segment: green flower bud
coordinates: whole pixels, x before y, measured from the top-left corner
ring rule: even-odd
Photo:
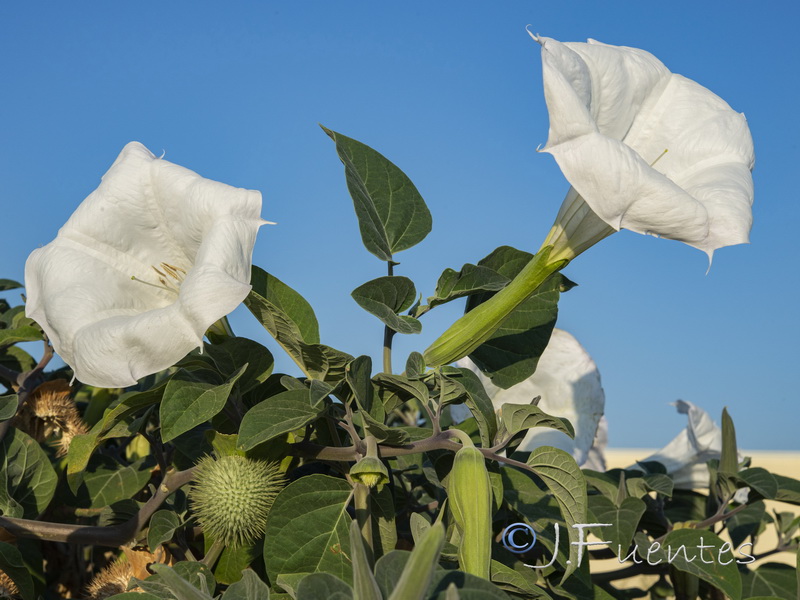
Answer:
[[[277,494],[286,483],[277,463],[268,463],[234,455],[216,459],[208,455],[199,461],[189,497],[193,511],[204,531],[214,538],[230,545],[238,546],[249,545],[264,534],[268,513]]]
[[[388,471],[383,463],[379,458],[375,457],[366,456],[354,464],[350,470],[350,474],[353,480],[366,486],[372,488],[376,486],[382,486],[390,481]]]
[[[379,458],[376,439],[372,436],[368,436],[365,440],[367,451],[366,455],[353,465],[350,470],[350,476],[358,483],[365,485],[370,488],[377,486],[380,488],[389,481],[389,474],[387,468]]]

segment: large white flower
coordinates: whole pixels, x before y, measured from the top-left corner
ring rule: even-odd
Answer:
[[[26,264],[27,315],[39,323],[50,338],[55,349],[83,383],[104,387],[122,387],[134,384],[141,377],[169,367],[201,344],[208,327],[233,310],[248,294],[254,242],[261,220],[261,192],[231,187],[202,177],[187,169],[158,158],[137,142],[128,143],[106,174],[98,188],[84,200],[51,243],[32,252]]]
[[[556,447],[571,453],[579,465],[586,463],[598,433],[598,425],[604,412],[605,398],[598,369],[592,358],[574,337],[566,331],[554,328],[548,345],[540,358],[535,374],[527,379],[507,389],[496,387],[468,357],[457,362],[458,366],[473,370],[479,377],[497,410],[501,412],[503,404],[529,404],[537,395],[541,397],[538,406],[546,413],[569,420],[575,429],[575,440],[562,433],[548,428],[531,428],[519,447],[519,451],[530,451],[537,447],[546,445]],[[591,463],[592,468],[602,468],[602,448],[605,444],[604,431]],[[466,418],[465,407],[453,406],[450,413]]]
[[[651,54],[640,49],[607,45],[591,40],[587,43],[563,43],[546,37],[533,37],[541,44],[545,97],[550,117],[549,139],[542,150],[552,154],[573,188],[568,194],[553,230],[544,245],[555,244],[553,256],[571,259],[592,244],[620,228],[682,241],[711,255],[716,248],[747,242],[752,221],[753,184],[751,174],[754,163],[753,143],[745,117],[712,92],[693,81],[671,72]]]

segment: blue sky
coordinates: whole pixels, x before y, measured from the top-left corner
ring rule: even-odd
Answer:
[[[748,118],[756,145],[754,225],[750,244],[719,250],[709,274],[705,254],[682,244],[621,231],[585,253],[565,270],[580,285],[561,299],[559,326],[575,334],[599,364],[606,392],[611,445],[655,447],[668,442],[686,422],[667,404],[679,398],[701,405],[718,420],[723,406],[730,407],[743,448],[797,449],[798,276],[796,239],[800,215],[796,184],[799,133],[796,27],[800,13],[796,3],[705,2],[504,2],[159,2],[5,3],[0,11],[0,48],[2,143],[0,150],[0,277],[21,279],[27,253],[50,240],[129,140],[139,140],[156,153],[210,178],[264,192],[264,216],[280,225],[261,230],[253,261],[295,287],[316,307],[324,342],[352,353],[379,356],[383,328],[352,301],[350,291],[365,281],[384,274],[384,265],[363,249],[339,160],[317,122],[375,147],[406,171],[426,199],[434,218],[434,230],[422,244],[398,255],[397,273],[411,277],[425,296],[430,295],[441,270],[475,261],[503,243],[534,252],[550,227],[568,185],[550,156],[534,152],[547,139],[548,119],[543,99],[539,50],[524,28],[564,41],[596,40],[648,49],[670,68],[713,90]],[[397,367],[410,350],[423,350],[460,312],[455,304],[426,315],[423,334],[396,341]],[[270,345],[284,370],[292,366],[245,310],[231,317],[237,332]]]

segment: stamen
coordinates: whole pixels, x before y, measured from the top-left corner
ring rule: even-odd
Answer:
[[[131,276],[131,280],[160,290],[164,290],[173,293],[177,293],[175,289],[168,287],[165,280],[161,277],[159,280],[163,285],[159,285],[148,282],[138,278],[134,276]]]
[[[652,168],[668,151],[668,149],[665,149],[650,165]]]

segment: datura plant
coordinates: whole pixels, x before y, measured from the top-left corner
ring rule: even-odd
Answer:
[[[66,598],[167,600],[318,599],[394,600],[656,598],[796,598],[797,580],[790,553],[798,551],[800,521],[789,505],[800,505],[800,481],[769,472],[738,452],[732,418],[724,411],[719,427],[694,422],[675,444],[627,469],[603,469],[603,392],[597,367],[575,338],[555,327],[559,297],[575,285],[560,271],[593,244],[621,228],[682,241],[711,255],[716,248],[747,241],[751,218],[753,149],[745,119],[711,92],[678,75],[643,50],[540,38],[551,135],[542,150],[554,156],[572,187],[544,241],[519,249],[501,244],[487,256],[443,272],[424,298],[408,274],[398,272],[397,254],[423,241],[432,228],[432,213],[404,171],[368,145],[323,127],[342,163],[363,244],[385,266],[352,292],[353,300],[371,315],[382,346],[382,365],[325,344],[313,309],[292,286],[251,263],[256,234],[263,223],[260,193],[215,182],[151,154],[142,144],[130,143],[52,241],[32,253],[25,266],[25,283],[0,279],[0,532],[0,597],[27,600]],[[465,301],[465,313],[426,350],[403,357],[402,373],[393,368],[393,339],[421,332],[425,314],[452,301]],[[234,335],[225,317],[242,302],[262,326],[250,339]],[[294,363],[287,373],[275,372],[273,352],[285,353]],[[683,490],[685,469],[703,473]]]

